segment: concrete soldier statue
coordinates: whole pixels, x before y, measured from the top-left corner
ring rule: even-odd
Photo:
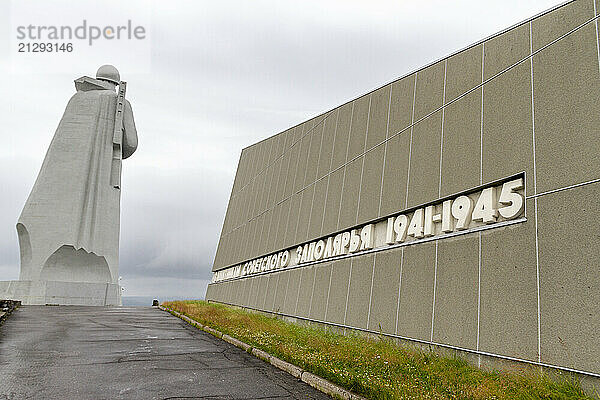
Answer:
[[[136,150],[138,141],[131,105],[125,98],[125,87],[116,68],[105,64],[97,70],[96,78],[84,77],[75,80],[76,93],[71,98],[50,145],[38,176],[17,224],[21,260],[20,281],[0,283],[0,297],[14,298],[28,304],[82,304],[97,305],[120,304],[120,289],[118,281],[119,240],[120,220],[121,160],[130,157]]]

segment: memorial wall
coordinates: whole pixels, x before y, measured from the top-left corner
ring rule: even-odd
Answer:
[[[597,218],[600,206],[600,59],[597,16],[600,0],[570,1],[267,139],[242,150],[206,296],[208,300],[336,326],[371,332],[474,355],[478,363],[495,366],[499,360],[553,367],[595,378],[600,377],[600,231]]]

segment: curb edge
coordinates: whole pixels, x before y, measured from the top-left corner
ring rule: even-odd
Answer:
[[[158,308],[163,311],[167,312],[183,320],[193,326],[227,342],[245,351],[306,383],[312,387],[330,396],[347,400],[367,400],[367,399],[349,391],[327,380],[302,369],[295,365],[280,359],[267,353],[262,350],[255,348],[239,340],[212,328],[204,325],[176,311],[163,306],[159,304]]]

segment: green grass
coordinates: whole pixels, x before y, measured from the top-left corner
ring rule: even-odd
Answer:
[[[591,399],[584,392],[577,381],[568,379],[552,380],[546,375],[535,371],[515,373],[482,371],[472,366],[462,359],[444,357],[398,344],[386,338],[369,338],[357,335],[344,335],[328,330],[293,324],[277,319],[231,307],[199,301],[164,302],[165,306],[180,312],[197,321],[238,339],[370,399]]]

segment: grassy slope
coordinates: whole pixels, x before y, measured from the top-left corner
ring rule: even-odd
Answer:
[[[168,307],[178,311],[198,321],[265,351],[370,399],[588,399],[576,381],[553,381],[545,375],[535,373],[527,374],[485,372],[473,367],[461,359],[444,357],[399,345],[388,339],[371,339],[355,335],[343,335],[325,330],[288,323],[281,320],[221,305],[211,304],[201,301],[177,301],[164,303]]]

